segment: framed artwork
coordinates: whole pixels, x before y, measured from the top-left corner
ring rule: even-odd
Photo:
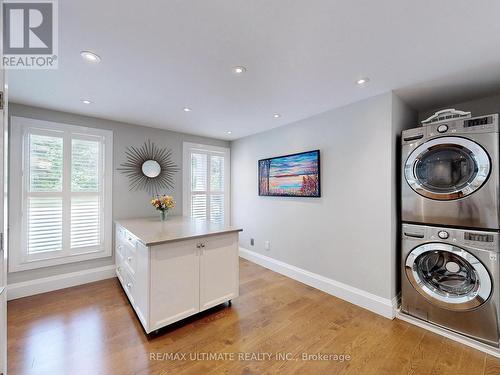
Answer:
[[[320,150],[305,152],[264,159],[258,161],[259,181],[259,196],[265,196],[309,197],[321,197],[320,180]]]

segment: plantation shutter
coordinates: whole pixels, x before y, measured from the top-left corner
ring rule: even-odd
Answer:
[[[110,140],[110,133],[106,131],[90,129],[75,127],[86,132],[72,131],[70,124],[63,127],[55,126],[53,130],[48,127],[34,128],[27,128],[22,137],[23,141],[24,164],[22,218],[20,246],[25,250],[20,262],[41,261],[71,256],[101,252],[110,252],[110,237],[105,235],[105,229],[110,229],[111,211],[110,186],[104,186],[111,183],[104,175],[104,167],[112,169],[111,158],[105,159],[105,146]]]
[[[224,165],[225,163],[224,156],[212,155],[210,157],[210,194],[209,198],[210,206],[210,216],[212,221],[217,222],[224,222],[224,188],[225,184],[224,177]]]
[[[100,189],[99,176],[100,143],[97,141],[78,139],[72,139],[71,188],[71,237],[70,241],[72,249],[77,248],[90,247],[99,245],[101,241]]]
[[[226,167],[229,161],[229,155],[227,151],[216,151],[209,148],[205,149],[199,145],[196,147],[189,147],[188,151],[185,155],[189,161],[189,179],[186,184],[190,187],[187,195],[189,215],[195,218],[207,219],[216,223],[222,223],[226,220],[227,214],[228,193],[226,177],[227,172]]]
[[[208,155],[206,154],[196,152],[191,154],[191,215],[192,217],[205,219],[208,218],[207,211],[207,180],[208,172],[207,167]]]
[[[63,241],[63,201],[62,197],[63,167],[63,136],[54,135],[29,134],[28,138],[29,160],[29,180],[26,205],[27,211],[27,250],[29,254],[40,253],[50,251],[62,251]]]

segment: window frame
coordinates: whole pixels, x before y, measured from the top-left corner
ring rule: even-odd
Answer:
[[[9,272],[15,272],[112,256],[112,190],[113,168],[113,131],[101,129],[13,116],[10,119],[11,139],[11,151],[16,149],[22,152],[11,152],[10,169],[10,195],[11,209],[9,214],[11,225],[9,266]],[[61,192],[49,193],[39,193],[45,196],[61,196],[63,200],[63,217],[68,219],[63,224],[63,243],[61,251],[36,254],[28,254],[27,247],[27,197],[36,193],[28,193],[29,164],[29,155],[26,154],[28,145],[28,134],[54,135],[63,137],[63,184]],[[80,195],[99,195],[102,205],[102,232],[101,246],[88,248],[76,248],[72,251],[70,243],[71,239],[70,232],[71,198]],[[99,192],[71,192],[72,139],[95,140],[100,140],[100,162],[99,174],[100,184]],[[13,174],[12,171],[21,171]]]
[[[230,213],[230,207],[231,193],[230,189],[231,185],[230,181],[231,177],[230,164],[230,150],[229,148],[189,142],[183,142],[183,215],[191,218],[191,199],[192,195],[191,186],[191,153],[198,151],[200,153],[206,154],[209,156],[224,156],[224,189],[223,193],[224,197],[224,222],[226,225],[230,225],[231,216]],[[209,218],[210,202],[210,157],[207,157],[207,189],[206,193],[208,197],[207,202],[207,218]],[[196,192],[196,194],[201,194],[201,192]]]

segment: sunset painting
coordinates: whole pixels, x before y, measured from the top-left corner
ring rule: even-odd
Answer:
[[[319,150],[267,159],[259,160],[259,195],[264,196],[286,196],[309,197],[320,197],[320,157]]]

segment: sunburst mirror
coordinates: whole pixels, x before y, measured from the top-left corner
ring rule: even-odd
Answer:
[[[172,160],[172,150],[156,146],[155,143],[149,140],[139,147],[129,146],[125,152],[127,161],[121,164],[119,170],[129,178],[130,190],[145,190],[152,195],[158,195],[161,190],[174,188],[174,174],[180,170]]]

